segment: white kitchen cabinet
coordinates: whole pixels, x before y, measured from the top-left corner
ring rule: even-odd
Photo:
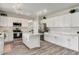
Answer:
[[[13,17],[9,17],[8,20],[8,27],[12,27],[13,25],[13,20],[15,20],[11,18]]]
[[[0,55],[4,53],[4,33],[1,33],[0,31]]]
[[[55,27],[63,27],[63,16],[57,16],[57,18],[53,21],[55,21],[54,25],[55,23]]]
[[[8,31],[6,32],[5,33],[6,36],[5,37],[5,42],[9,42],[13,41],[13,32],[11,31]]]
[[[70,14],[66,14],[54,17],[53,17],[46,19],[46,21],[44,22],[46,22],[48,27],[79,27],[79,12],[75,12],[77,13]]]
[[[2,19],[2,26],[7,27],[8,27],[9,21],[8,17],[6,17],[2,16],[1,21]]]
[[[44,19],[43,22],[45,22],[47,25],[47,27],[71,27],[71,14],[66,14],[62,15],[54,17],[49,18],[44,21]]]
[[[23,20],[22,23],[22,27],[27,27],[28,25],[28,20],[26,18],[25,20],[21,19]]]
[[[47,27],[58,27],[58,25],[56,21],[58,21],[58,18],[56,17],[52,17],[45,20],[45,21],[47,25]]]
[[[72,22],[71,18],[71,14],[67,14],[63,15],[63,27],[71,27],[71,20]]]
[[[0,16],[0,26],[2,26],[6,25],[4,23],[4,18]],[[5,25],[3,25],[3,24],[4,24]]]
[[[47,27],[58,27],[57,21],[58,23],[58,18],[56,17],[50,17],[52,18],[45,19],[45,22],[43,19],[43,22],[47,24]]]
[[[59,45],[63,47],[67,47],[68,46],[67,43],[68,43],[66,39],[67,39],[67,37],[63,35],[57,34],[56,35],[57,38],[54,39],[56,39],[56,43]]]
[[[74,50],[79,51],[79,44],[78,46],[79,42],[78,36],[66,36],[68,37],[67,42],[68,40],[68,48]]]
[[[46,19],[47,27],[53,27],[54,25],[54,19],[52,18],[48,18],[50,19]]]
[[[65,35],[60,36],[64,39],[59,41],[61,41],[60,45],[61,44],[60,46],[62,46],[76,51],[79,51],[78,47],[79,49],[78,42],[79,44],[78,40],[78,36],[68,35],[67,36]],[[62,43],[62,41],[63,41],[63,42]]]
[[[59,38],[57,39],[60,39],[56,41],[60,42],[59,45],[63,47],[64,47],[77,51],[79,51],[78,46],[79,48],[78,43],[79,43],[78,40],[78,36],[66,35],[60,35],[61,39]]]
[[[72,27],[79,27],[79,12],[78,12],[71,14],[72,23]]]
[[[8,27],[12,26],[12,20],[11,22],[12,18],[10,17],[8,17],[0,16],[0,26]]]
[[[44,36],[44,40],[45,40],[52,43],[56,43],[56,35],[55,37],[52,33],[52,35],[45,33]],[[51,40],[51,38],[52,38],[52,39]]]
[[[4,39],[2,38],[0,38],[0,55],[4,53]]]
[[[44,38],[45,40],[50,42],[61,46],[65,47],[69,46],[66,44],[68,43],[66,39],[67,39],[67,37],[63,35],[57,34],[53,34],[55,33],[49,34],[45,33]]]
[[[51,17],[53,18],[46,19],[47,27],[62,27],[67,26],[67,21],[65,16],[61,15],[62,16]],[[69,19],[68,20],[69,22]],[[64,22],[64,20],[65,20],[65,21]]]
[[[27,27],[28,21],[27,19],[19,18],[14,17],[10,17],[6,16],[8,17],[4,16],[0,16],[0,26],[9,27],[13,27],[13,22],[15,22],[22,23],[22,27]]]
[[[51,43],[64,47],[72,50],[79,51],[79,46],[78,43],[79,45],[79,40],[77,35],[66,35],[62,34],[50,33],[45,33],[44,36],[44,40],[45,40]]]

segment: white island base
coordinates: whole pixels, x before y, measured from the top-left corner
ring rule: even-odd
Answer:
[[[39,33],[37,34],[27,33],[23,33],[23,42],[29,49],[36,48],[40,47],[40,34]]]

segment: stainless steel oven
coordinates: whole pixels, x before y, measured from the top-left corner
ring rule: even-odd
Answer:
[[[22,38],[22,32],[20,28],[21,27],[21,23],[14,22],[13,25],[14,29],[13,30],[13,37],[16,38]]]

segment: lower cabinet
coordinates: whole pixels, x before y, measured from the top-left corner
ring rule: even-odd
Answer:
[[[1,56],[4,52],[4,34],[0,35],[0,54]]]
[[[56,37],[52,35],[52,36],[48,34],[45,34],[44,36],[44,40],[45,40],[52,43],[56,43]]]
[[[12,31],[10,32],[5,32],[5,42],[9,42],[13,41],[13,32]]]
[[[79,43],[78,36],[68,36],[68,40],[67,38],[68,44],[68,48],[76,51],[79,51],[79,44],[78,46]]]
[[[63,47],[67,47],[68,46],[67,37],[63,35],[59,35],[58,33],[56,40],[56,43],[61,46]]]
[[[79,45],[78,36],[72,35],[66,35],[62,34],[64,35],[58,34],[52,34],[54,33],[50,34],[45,33],[44,38],[45,40],[54,44],[67,48],[72,50],[79,51],[79,50],[78,47],[79,49],[78,43]]]
[[[0,39],[1,43],[0,41],[0,55],[4,53],[4,41],[3,43]]]

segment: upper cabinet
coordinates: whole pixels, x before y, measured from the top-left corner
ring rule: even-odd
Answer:
[[[54,28],[55,23],[54,25],[55,21],[53,20],[56,18],[48,18],[50,19],[46,19],[47,27],[52,27],[53,26]]]
[[[63,15],[63,27],[71,27],[71,20],[72,22],[71,18],[71,14],[67,14]]]
[[[8,22],[7,18],[2,16],[0,16],[0,24],[1,22],[0,26],[7,26],[8,25],[7,21]]]
[[[78,12],[71,14],[72,23],[72,27],[79,27],[79,12]]]
[[[12,17],[8,17],[0,16],[0,26],[8,27],[12,27],[13,26],[13,22],[15,22],[22,23],[22,27],[27,27],[28,21],[27,19],[18,18]]]
[[[9,17],[0,16],[0,26],[8,27],[12,26],[12,20],[11,19],[13,18]]]
[[[71,14],[66,14],[64,15],[58,16],[50,18],[49,18],[44,21],[43,22],[47,23],[47,27],[71,27]]]
[[[9,20],[5,22],[7,22],[7,26],[10,27],[14,26],[13,25],[13,21],[12,17],[7,17],[8,19]]]
[[[28,20],[26,19],[21,19],[23,20],[22,23],[22,27],[27,27],[28,25]]]
[[[54,27],[63,27],[63,16],[57,16],[54,20]]]

